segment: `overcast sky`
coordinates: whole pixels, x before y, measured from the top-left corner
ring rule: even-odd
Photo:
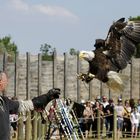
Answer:
[[[23,54],[27,52],[31,52],[32,54],[36,54],[40,52],[41,44],[47,43],[56,49],[60,53],[69,52],[70,48],[74,48],[77,50],[90,50],[94,49],[93,45],[96,38],[105,38],[109,27],[112,23],[114,21],[124,16],[127,20],[131,16],[140,16],[140,0],[79,0],[0,0],[0,38],[7,36],[11,36],[12,40],[18,47],[19,52]]]

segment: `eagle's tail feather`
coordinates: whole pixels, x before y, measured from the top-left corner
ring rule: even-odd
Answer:
[[[108,77],[109,79],[107,83],[107,84],[110,89],[111,90],[115,92],[123,92],[126,84],[127,84],[129,78],[127,77],[129,76],[123,75],[123,74],[112,71],[109,71],[108,73]]]

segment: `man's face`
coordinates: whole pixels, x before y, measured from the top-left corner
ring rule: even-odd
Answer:
[[[103,102],[106,102],[107,100],[107,98],[105,96],[103,99]]]

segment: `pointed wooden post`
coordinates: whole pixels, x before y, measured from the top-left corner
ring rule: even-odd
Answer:
[[[54,50],[53,55],[53,88],[57,88],[57,55],[56,50]]]
[[[14,86],[14,92],[15,90],[14,95],[16,97],[18,97],[18,65],[19,53],[17,51],[15,54],[15,75],[14,79],[15,77],[14,83],[15,81]]]
[[[101,123],[100,116],[100,112],[101,111],[97,110],[97,138],[100,140],[101,135],[100,137],[101,131],[101,129],[100,131],[101,127]]]
[[[35,110],[33,113],[33,118],[34,118],[32,122],[32,138],[33,140],[37,140],[37,112]]]
[[[41,87],[41,77],[42,79],[41,75],[42,67],[42,62],[41,64],[42,60],[42,55],[40,54],[38,54],[38,94],[37,92],[38,96],[41,95],[42,90]],[[41,119],[39,114],[38,117],[39,119],[37,121],[38,126],[37,129],[37,136],[38,138],[36,139],[41,139]],[[37,116],[36,115],[36,117],[37,117]],[[34,123],[35,123],[35,122],[34,121]]]
[[[41,88],[41,81],[42,75],[41,77],[42,67],[42,55],[40,54],[38,54],[38,94],[37,92],[38,96],[41,95],[42,90],[41,92],[42,89]]]
[[[24,128],[23,119],[23,114],[21,113],[19,113],[18,127],[18,137],[17,135],[18,139],[19,140],[24,140],[24,136],[23,132]]]
[[[80,81],[77,77],[77,102],[80,102]],[[79,57],[79,53],[78,51],[77,58],[77,74],[81,73],[80,72],[80,62]]]
[[[27,118],[25,124],[25,140],[31,140],[31,112],[29,111],[27,111],[26,116]]]
[[[68,58],[67,57],[67,53],[64,53],[64,99],[67,98],[67,64]]]
[[[114,123],[113,134],[113,140],[116,140],[117,132],[117,117],[115,108],[113,113],[114,117],[114,120],[113,125]]]
[[[30,53],[27,52],[26,55],[26,63],[27,61],[26,68],[26,99],[30,99]]]

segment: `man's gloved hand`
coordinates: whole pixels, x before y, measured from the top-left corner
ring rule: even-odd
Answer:
[[[60,93],[60,89],[58,88],[52,88],[54,89],[50,89],[48,92],[48,93],[41,95],[37,97],[34,97],[32,100],[33,104],[35,109],[39,109],[44,110],[46,106],[51,100],[59,98]]]

